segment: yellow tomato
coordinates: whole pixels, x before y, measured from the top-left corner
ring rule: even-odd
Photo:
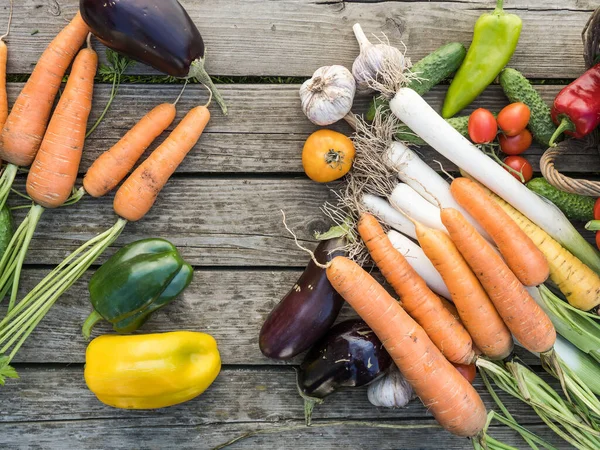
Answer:
[[[303,150],[302,157],[302,161],[305,172],[312,180],[322,183],[330,182],[340,178],[347,174],[351,168],[355,155],[355,149],[352,141],[346,136],[340,133],[330,130],[323,129],[315,132],[306,140]]]

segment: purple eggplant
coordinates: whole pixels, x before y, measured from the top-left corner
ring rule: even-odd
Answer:
[[[201,34],[181,4],[176,0],[80,0],[80,10],[84,20],[94,35],[106,46],[122,54],[139,61],[171,76],[183,78],[194,78],[208,87],[226,115],[227,109],[224,102],[205,69],[205,47]]]
[[[303,273],[290,291],[273,310],[264,323],[259,336],[259,345],[262,352],[265,356],[275,359],[289,359],[308,349],[324,335],[335,321],[343,305],[344,301],[333,288],[327,278],[325,270],[319,267],[311,260]],[[320,243],[315,251],[316,260],[324,264],[336,256],[344,253],[338,250],[343,244],[342,239],[330,239]]]
[[[343,387],[355,387],[367,385],[382,376],[392,364],[391,358],[375,334],[364,321],[356,319],[342,322],[333,327],[310,351],[306,356],[300,367],[298,374],[298,387],[304,397],[321,399]]]

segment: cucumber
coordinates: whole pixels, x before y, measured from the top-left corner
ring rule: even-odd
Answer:
[[[0,212],[0,259],[6,250],[13,235],[13,224],[12,215],[10,209],[5,205]]]
[[[455,42],[440,47],[413,65],[410,71],[419,77],[408,84],[408,87],[416,91],[419,95],[423,95],[428,92],[435,86],[458,70],[464,59],[467,52],[463,44]]]
[[[528,127],[532,133],[535,140],[546,147],[550,147],[550,140],[557,128],[551,118],[551,110],[527,79],[518,70],[507,68],[500,73],[499,78],[500,83],[506,95],[511,103],[518,102],[524,103],[530,108],[531,116]]]
[[[467,52],[463,44],[455,42],[440,47],[413,65],[410,71],[419,77],[412,81],[406,86],[416,91],[419,95],[423,95],[428,92],[435,86],[458,70],[465,57]],[[375,97],[366,115],[367,121],[371,122],[374,118],[377,107],[383,104],[387,104],[387,101]]]
[[[545,178],[538,177],[533,179],[526,184],[529,189],[554,203],[570,220],[587,221],[594,219],[594,207],[596,200],[595,198],[578,195],[561,191],[549,184]]]

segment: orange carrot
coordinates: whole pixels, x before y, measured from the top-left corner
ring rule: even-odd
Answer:
[[[541,353],[551,350],[556,339],[556,332],[552,323],[546,314],[529,294],[518,279],[491,246],[464,217],[460,212],[452,208],[444,208],[441,214],[441,218],[455,244],[487,292],[498,312],[516,339],[529,351]]]
[[[169,136],[133,173],[123,184],[117,192],[114,201],[114,209],[117,214],[128,221],[138,221],[150,210],[162,188],[188,153],[197,142],[210,119],[210,112],[206,106],[198,106],[189,112]]]
[[[538,249],[534,243],[499,205],[488,196],[485,191],[470,179],[462,177],[454,180],[451,186],[451,192],[456,200],[485,230],[491,236],[510,269],[525,286],[535,286],[545,282],[550,273],[549,265],[543,253]]]
[[[96,52],[89,47],[80,51],[75,60],[68,81],[51,120],[34,162],[31,167],[27,180],[27,192],[36,203],[47,208],[55,208],[61,206],[70,196],[76,179],[84,145],[87,122],[92,105],[92,94],[98,59]]]
[[[513,347],[513,341],[509,330],[498,313],[481,284],[447,234],[441,231],[430,229],[417,222],[415,227],[418,240],[424,252],[441,275],[450,292],[463,324],[469,332],[476,346],[480,349],[482,353],[492,359],[503,359],[511,354]]]
[[[171,103],[165,103],[155,107],[148,113],[132,128],[110,149],[102,154],[87,171],[83,183],[86,192],[94,197],[100,197],[111,191],[129,172],[148,147],[175,119],[176,111],[175,105]]]
[[[436,346],[449,361],[461,364],[471,364],[475,358],[470,335],[457,319],[444,306],[440,298],[430,290],[423,279],[419,276],[401,253],[395,249],[376,218],[369,214],[362,214],[358,224],[358,230],[373,260],[385,278],[399,296],[403,307],[408,313],[427,333]]]
[[[8,114],[8,99],[6,87],[6,78],[7,64],[8,50],[4,39],[9,35],[13,12],[13,0],[10,0],[10,10],[7,31],[4,35],[0,36],[0,130],[4,127]]]
[[[31,75],[17,99],[7,119],[1,135],[0,157],[9,163],[21,166],[29,166],[33,161],[44,137],[54,100],[62,81],[64,74],[84,42],[89,30],[78,12],[75,17],[55,38],[49,45],[42,55]]]
[[[328,279],[339,294],[349,303],[376,334],[404,376],[411,385],[424,404],[443,427],[457,436],[474,437],[481,433],[486,423],[486,409],[476,390],[470,384],[446,359],[433,343],[425,332],[403,309],[375,279],[355,263],[345,257],[336,257],[332,261],[326,271]]]

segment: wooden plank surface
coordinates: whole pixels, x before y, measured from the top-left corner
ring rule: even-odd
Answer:
[[[170,240],[180,248],[183,256],[196,266],[281,266],[304,267],[306,259],[306,253],[298,247],[283,225],[281,211],[285,211],[288,223],[303,242],[313,241],[314,233],[328,230],[331,223],[321,210],[323,203],[334,200],[334,194],[325,186],[318,185],[305,178],[224,178],[200,177],[173,179],[162,191],[153,209],[140,222],[130,223],[114,246],[118,246],[149,236],[160,236]],[[117,220],[112,208],[112,195],[98,200],[87,196],[76,205],[45,212],[31,243],[31,249],[26,260],[29,263],[57,264],[76,247],[111,226]],[[594,239],[593,233],[581,231],[588,240]],[[19,220],[25,215],[22,209],[14,216]],[[103,262],[109,253],[98,261]]]
[[[472,37],[473,23],[482,13],[493,9],[493,1],[384,1],[372,2],[332,0],[279,0],[275,1],[255,0],[232,2],[225,0],[182,0],[183,4],[203,34],[207,48],[207,68],[211,74],[245,76],[256,75],[309,76],[320,66],[334,64],[351,65],[358,52],[358,46],[352,34],[351,26],[359,21],[367,33],[384,33],[397,46],[401,41],[408,47],[408,57],[417,59],[449,41],[459,41],[468,45]],[[549,2],[507,0],[506,6],[509,11],[514,7],[523,20],[523,32],[513,61],[515,67],[536,78],[576,78],[584,69],[580,33],[591,12],[598,5],[592,0],[553,0]],[[29,73],[47,44],[76,12],[80,0],[67,0],[44,2],[37,0],[23,0],[15,10],[14,26],[9,41],[9,72],[14,73]],[[131,73],[156,73],[138,64]],[[0,23],[6,23],[8,10],[5,6],[0,12]]]
[[[140,329],[140,333],[161,332],[176,330],[203,330],[209,332],[218,340],[223,364],[262,365],[280,365],[300,364],[303,354],[289,361],[274,361],[263,356],[258,347],[258,333],[270,311],[291,288],[301,273],[301,269],[244,270],[240,269],[196,269],[192,283],[176,301],[154,314],[148,322]],[[22,363],[83,363],[85,359],[85,349],[88,342],[81,336],[81,326],[91,310],[87,288],[88,274],[69,291],[62,296],[60,300],[49,312],[17,355],[16,361]],[[37,269],[26,269],[22,290],[26,292],[47,272]],[[104,322],[96,325],[92,337],[113,332],[110,324]],[[530,365],[539,366],[539,359],[517,348],[516,353]],[[346,304],[337,321],[356,317],[355,312]]]
[[[268,433],[240,441],[227,448],[232,450],[251,449],[287,450],[291,448],[302,450],[312,450],[316,448],[343,450],[352,449],[379,450],[415,449],[424,450],[465,450],[473,447],[469,440],[450,435],[435,425],[405,424],[405,429],[373,429],[357,426],[313,427],[307,428],[299,421],[272,424],[260,422],[223,424],[213,423],[208,425],[146,426],[142,421],[134,420],[123,422],[101,418],[88,421],[23,423],[15,425],[0,426],[3,436],[7,443],[19,443],[20,448],[39,448],[57,450],[68,448],[79,448],[103,450],[110,448],[139,448],[157,450],[168,448],[199,450],[214,449],[231,439],[259,430],[264,430]],[[509,429],[492,427],[490,433],[496,439],[515,448],[525,449],[524,442]],[[535,425],[527,427],[560,450],[573,448],[556,439],[546,426]],[[278,432],[276,427],[286,428],[291,426],[301,428]]]
[[[223,86],[222,92],[230,107],[230,114],[225,118],[215,107],[211,107],[213,115],[204,135],[176,172],[183,174],[201,173],[206,174],[304,174],[300,156],[306,138],[319,128],[306,119],[299,106],[298,85],[250,85],[234,84]],[[116,99],[103,122],[86,142],[80,171],[83,175],[94,160],[113,145],[139,120],[141,116],[159,103],[171,101],[179,94],[180,85],[133,85],[122,86]],[[600,172],[600,159],[596,150],[588,149],[578,151],[560,159],[558,165],[563,172],[586,173]],[[497,112],[508,103],[499,85],[490,87],[471,105],[461,114],[468,114],[478,107],[484,107]],[[177,117],[169,132],[190,108],[207,100],[205,89],[197,85],[189,85],[184,97],[180,100]],[[96,86],[90,124],[101,114],[110,93],[110,85],[101,84]],[[439,166],[433,160],[442,161],[445,169],[452,172],[457,170],[456,166],[428,146],[418,148],[425,161],[439,171]],[[437,110],[441,109],[447,86],[438,86],[425,96],[428,102]],[[558,85],[538,85],[536,88],[548,105],[564,86]],[[523,155],[530,160],[535,170],[539,171],[539,160],[545,149],[537,143]],[[370,100],[368,96],[356,99],[354,111],[359,114],[365,113]],[[22,87],[23,83],[9,83],[9,99],[13,102]],[[343,121],[330,127],[345,133],[351,133],[350,127]],[[148,149],[147,154],[164,140],[166,136],[162,136]]]
[[[212,386],[200,397],[186,404],[156,411],[130,411],[116,410],[100,404],[85,387],[82,366],[48,368],[24,367],[19,370],[23,378],[3,398],[2,414],[0,418],[0,441],[30,444],[29,435],[38,437],[37,445],[52,448],[82,445],[89,449],[101,444],[102,448],[160,448],[168,442],[182,448],[210,448],[242,433],[262,427],[300,425],[304,414],[302,401],[295,390],[295,374],[291,368],[263,368],[249,369],[225,368]],[[469,442],[451,437],[437,427],[432,417],[424,413],[424,407],[417,401],[411,402],[406,408],[395,410],[372,407],[368,401],[364,387],[347,390],[329,397],[324,404],[315,408],[314,421],[331,421],[356,420],[424,427],[424,429],[403,430],[359,429],[355,426],[336,429],[301,430],[243,442],[231,448],[284,448],[292,442],[299,448],[314,448],[317,441],[324,448],[338,448],[329,446],[336,436],[346,444],[346,448],[396,448],[397,442],[403,442],[403,448],[437,449],[442,442],[445,448],[466,448]],[[501,398],[514,414],[516,420],[523,424],[536,423],[537,419],[526,405],[502,394]],[[523,447],[520,439],[504,429],[492,429],[491,434],[501,438],[506,443]],[[546,430],[533,427],[560,448],[569,448],[559,442]],[[494,404],[486,393],[483,397],[489,409]],[[303,443],[298,441],[298,434],[307,435],[309,440]],[[419,442],[419,436],[423,437],[425,430],[428,436],[427,442]],[[138,441],[129,440],[124,434],[132,434]],[[550,379],[551,384],[557,389],[558,383]],[[33,417],[28,411],[37,411]],[[157,430],[167,431],[158,435]]]
[[[216,382],[203,396],[184,405],[156,411],[122,411],[103,406],[86,388],[82,376],[86,343],[79,329],[90,309],[86,285],[89,273],[58,301],[15,359],[21,378],[0,389],[0,448],[79,448],[90,449],[155,448],[208,449],[248,431],[278,428],[279,432],[251,437],[231,448],[308,449],[316,448],[417,449],[467,449],[472,445],[441,430],[418,400],[399,412],[374,408],[367,402],[364,387],[334,395],[315,411],[316,421],[363,420],[414,427],[410,429],[372,429],[355,426],[284,430],[302,424],[303,408],[295,388],[293,366],[302,358],[277,363],[263,357],[257,346],[258,332],[266,316],[294,282],[308,260],[281,224],[281,208],[303,242],[312,246],[312,232],[325,230],[330,225],[318,208],[332,196],[327,187],[310,182],[303,173],[299,157],[305,138],[316,129],[299,110],[298,85],[264,85],[236,84],[219,86],[231,110],[226,119],[212,106],[213,117],[203,137],[161,195],[154,210],[141,222],[129,224],[115,246],[153,235],[170,239],[196,268],[194,281],[182,296],[154,316],[140,332],[159,332],[185,328],[209,332],[217,339],[225,367]],[[475,19],[495,2],[485,0],[427,1],[331,0],[248,0],[240,3],[223,0],[181,0],[206,38],[209,70],[214,75],[250,76],[265,75],[308,77],[318,66],[336,63],[350,66],[359,50],[350,28],[358,20],[367,33],[384,32],[393,44],[406,43],[410,58],[417,59],[450,40],[469,44]],[[598,1],[594,0],[506,0],[507,10],[517,12],[524,20],[522,39],[511,64],[531,77],[557,80],[537,87],[548,103],[560,89],[564,78],[574,78],[583,71],[580,31]],[[33,241],[21,289],[30,289],[49,269],[82,242],[111,226],[115,219],[111,196],[100,200],[87,198],[73,207],[45,212]],[[9,74],[28,74],[48,42],[76,11],[79,0],[23,0],[17,5],[9,43]],[[86,144],[81,174],[101,152],[110,147],[143,113],[159,103],[175,99],[180,85],[124,85],[106,120]],[[502,399],[520,421],[561,449],[565,448],[527,407],[504,395]],[[594,151],[570,155],[559,163],[562,170],[588,176],[600,171],[600,159]],[[471,106],[498,110],[507,102],[498,86],[492,86]],[[191,84],[179,105],[179,117],[192,106],[206,102],[205,89]],[[493,427],[492,435],[506,443],[524,449],[523,441],[505,428]],[[96,86],[92,118],[97,117],[108,97],[110,85]],[[439,86],[426,99],[439,110],[447,87]],[[544,149],[535,146],[526,154],[535,166]],[[131,69],[130,74],[158,74],[139,64]],[[8,95],[14,100],[23,84],[11,82]],[[518,350],[527,363],[541,371],[537,359]],[[357,99],[355,111],[364,113],[368,98]],[[432,149],[420,149],[426,160],[439,159]],[[100,324],[94,335],[110,332],[109,324]],[[8,10],[0,5],[0,24],[7,20]],[[339,321],[355,315],[345,306]],[[477,386],[490,408],[490,399],[477,380]],[[341,123],[332,127],[349,134],[348,125]],[[24,175],[20,175],[16,187],[23,190]],[[94,43],[105,61],[103,46]],[[446,170],[457,169],[444,160]],[[111,248],[98,264],[115,250]]]

